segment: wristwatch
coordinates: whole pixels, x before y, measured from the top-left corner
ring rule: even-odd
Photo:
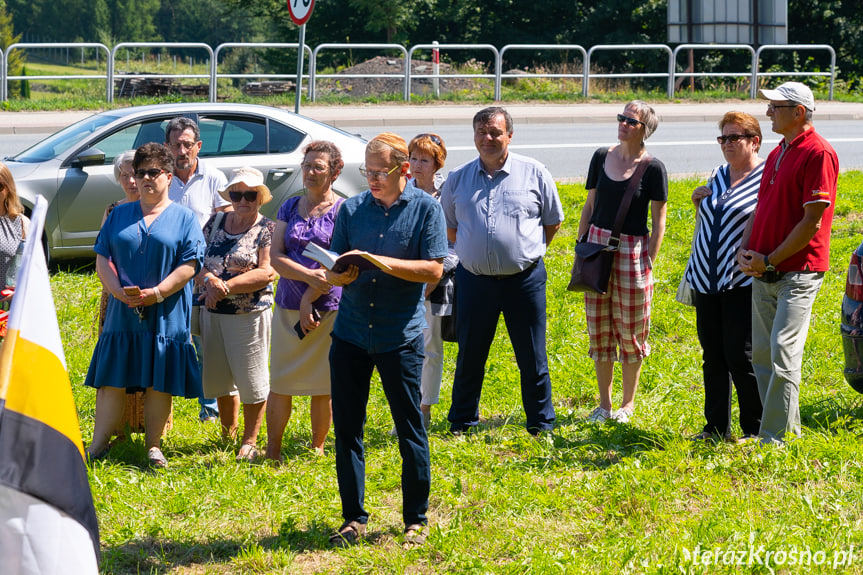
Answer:
[[[155,297],[156,297],[156,303],[160,303],[164,302],[164,297],[162,296],[158,287],[154,287],[153,289]]]
[[[763,259],[765,267],[765,271],[770,272],[774,272],[775,270],[775,266],[770,263],[767,255],[764,255]]]

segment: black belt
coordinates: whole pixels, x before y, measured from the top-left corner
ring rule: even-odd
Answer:
[[[530,271],[534,269],[538,264],[541,258],[539,258],[529,265],[529,266],[522,270],[513,274],[491,275],[485,276],[500,280],[511,278],[516,276]]]

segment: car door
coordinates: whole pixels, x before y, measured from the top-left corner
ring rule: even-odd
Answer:
[[[299,192],[303,186],[299,167],[302,161],[302,143],[308,139],[308,135],[299,130],[271,119],[258,116],[208,113],[202,113],[198,118],[202,147],[199,157],[203,158],[210,166],[220,168],[229,178],[231,170],[244,166],[250,166],[262,171],[266,184],[273,194],[273,200],[260,210],[268,217],[274,218],[279,208],[286,198]]]
[[[113,162],[118,155],[150,141],[163,142],[165,118],[150,118],[125,123],[105,134],[99,134],[79,147],[63,163],[58,174],[58,190],[56,202],[60,224],[61,244],[66,251],[92,247],[100,228],[103,215],[107,205],[124,197],[123,191],[114,179]],[[74,159],[85,152],[93,153],[97,150],[105,154],[101,164],[77,166]]]

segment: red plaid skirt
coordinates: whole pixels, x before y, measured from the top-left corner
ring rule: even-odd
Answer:
[[[585,305],[590,346],[589,355],[594,361],[631,363],[638,361],[650,354],[650,347],[647,341],[650,325],[650,310],[653,291],[652,264],[648,254],[649,236],[634,236],[621,234],[619,248],[615,257],[607,295],[601,295],[591,292],[585,292]],[[588,241],[607,245],[612,231],[590,225]]]

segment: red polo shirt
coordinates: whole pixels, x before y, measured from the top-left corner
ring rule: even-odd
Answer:
[[[838,158],[832,146],[812,128],[797,136],[787,147],[784,140],[769,154],[765,165],[758,196],[758,203],[748,248],[756,252],[768,255],[790,235],[791,231],[803,218],[805,205],[814,202],[828,203],[821,220],[821,226],[807,246],[775,266],[778,271],[827,271],[829,267],[829,249],[832,220],[837,192]]]

